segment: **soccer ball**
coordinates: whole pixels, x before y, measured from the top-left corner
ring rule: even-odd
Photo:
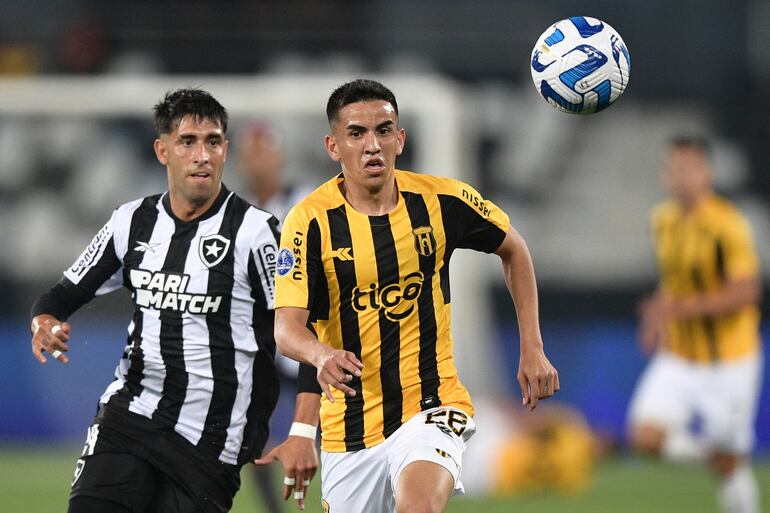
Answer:
[[[595,18],[587,17],[572,17],[553,24],[540,36],[533,50],[531,60],[531,72],[533,81],[538,91],[549,104],[563,112],[578,114],[592,114],[605,109],[617,100],[627,87],[630,76],[630,56],[625,44],[618,33],[610,25]]]

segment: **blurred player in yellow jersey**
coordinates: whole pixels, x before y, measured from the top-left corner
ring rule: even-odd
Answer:
[[[501,259],[504,277],[516,307],[521,339],[519,378],[524,403],[534,409],[539,399],[553,395],[559,388],[558,375],[544,353],[539,327],[536,284],[528,247],[501,210],[468,185],[457,180],[396,170],[395,161],[403,149],[407,133],[399,126],[398,107],[393,93],[376,81],[358,80],[339,86],[328,99],[327,112],[331,133],[325,137],[326,151],[343,170],[293,208],[285,220],[276,269],[276,335],[281,352],[308,365],[313,388],[299,389],[307,395],[316,394],[314,405],[300,401],[295,416],[300,432],[313,434],[321,391],[322,459],[322,495],[324,511],[366,513],[442,513],[452,492],[463,493],[459,475],[466,443],[475,430],[471,400],[454,366],[450,328],[449,260],[454,249],[467,248],[495,254]],[[282,459],[295,442],[291,439],[265,457]],[[306,473],[286,465],[288,483],[299,483]],[[300,369],[300,388],[303,384],[306,367]]]
[[[719,481],[719,497],[724,513],[755,513],[759,511],[757,484],[750,466],[750,455],[754,442],[754,425],[761,379],[761,342],[759,332],[760,277],[758,260],[747,219],[729,202],[713,192],[709,150],[705,141],[691,137],[671,140],[663,169],[663,181],[670,197],[652,211],[652,233],[660,274],[660,283],[655,293],[640,305],[640,340],[643,348],[654,355],[635,391],[630,410],[629,426],[630,442],[638,451],[676,461],[708,460]]]

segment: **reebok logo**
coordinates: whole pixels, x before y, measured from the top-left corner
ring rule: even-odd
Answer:
[[[133,250],[142,253],[149,251],[154,254],[154,248],[159,246],[162,243],[157,243],[143,242],[137,241],[137,246]]]

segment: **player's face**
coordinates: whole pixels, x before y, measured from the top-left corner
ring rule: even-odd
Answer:
[[[167,167],[169,190],[172,197],[194,207],[208,204],[214,200],[220,189],[224,166],[226,160],[228,143],[223,130],[219,123],[205,118],[202,119],[192,115],[187,115],[181,119],[177,127],[170,134],[163,134],[155,142],[155,150],[158,160]]]
[[[351,103],[341,109],[337,120],[332,123],[332,135],[326,136],[325,143],[327,151],[333,160],[340,163],[347,183],[352,186],[363,187],[370,191],[380,190],[389,180],[393,180],[396,158],[402,153],[406,135],[404,129],[398,127],[398,117],[391,103],[381,100]]]
[[[271,183],[279,181],[283,162],[283,155],[278,141],[271,135],[256,132],[248,135],[239,141],[240,157],[240,167],[243,172],[244,179],[248,182],[252,190],[257,189],[262,181],[266,181]]]
[[[699,150],[692,148],[674,148],[668,153],[663,170],[663,181],[670,195],[678,201],[688,204],[694,203],[703,195],[711,190],[711,174],[710,165],[706,156]]]

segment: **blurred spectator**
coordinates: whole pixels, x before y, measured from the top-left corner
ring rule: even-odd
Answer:
[[[36,74],[40,70],[41,64],[41,59],[39,49],[29,45],[15,44],[0,44],[0,75],[12,75],[19,76]]]
[[[237,141],[239,153],[238,168],[245,186],[244,197],[258,207],[273,213],[281,223],[292,206],[312,191],[312,186],[287,184],[284,178],[284,155],[279,133],[266,122],[257,121],[246,126]],[[276,352],[276,364],[281,382],[281,393],[270,423],[270,438],[266,452],[271,446],[287,437],[294,411],[294,398],[297,386],[298,363]],[[255,466],[254,474],[260,498],[270,513],[278,513],[284,510],[279,498],[280,493],[276,487],[271,465]]]
[[[58,55],[60,71],[69,73],[82,74],[88,74],[102,71],[107,52],[106,45],[106,37],[102,27],[94,23],[82,22],[75,24],[65,31],[60,42]]]

